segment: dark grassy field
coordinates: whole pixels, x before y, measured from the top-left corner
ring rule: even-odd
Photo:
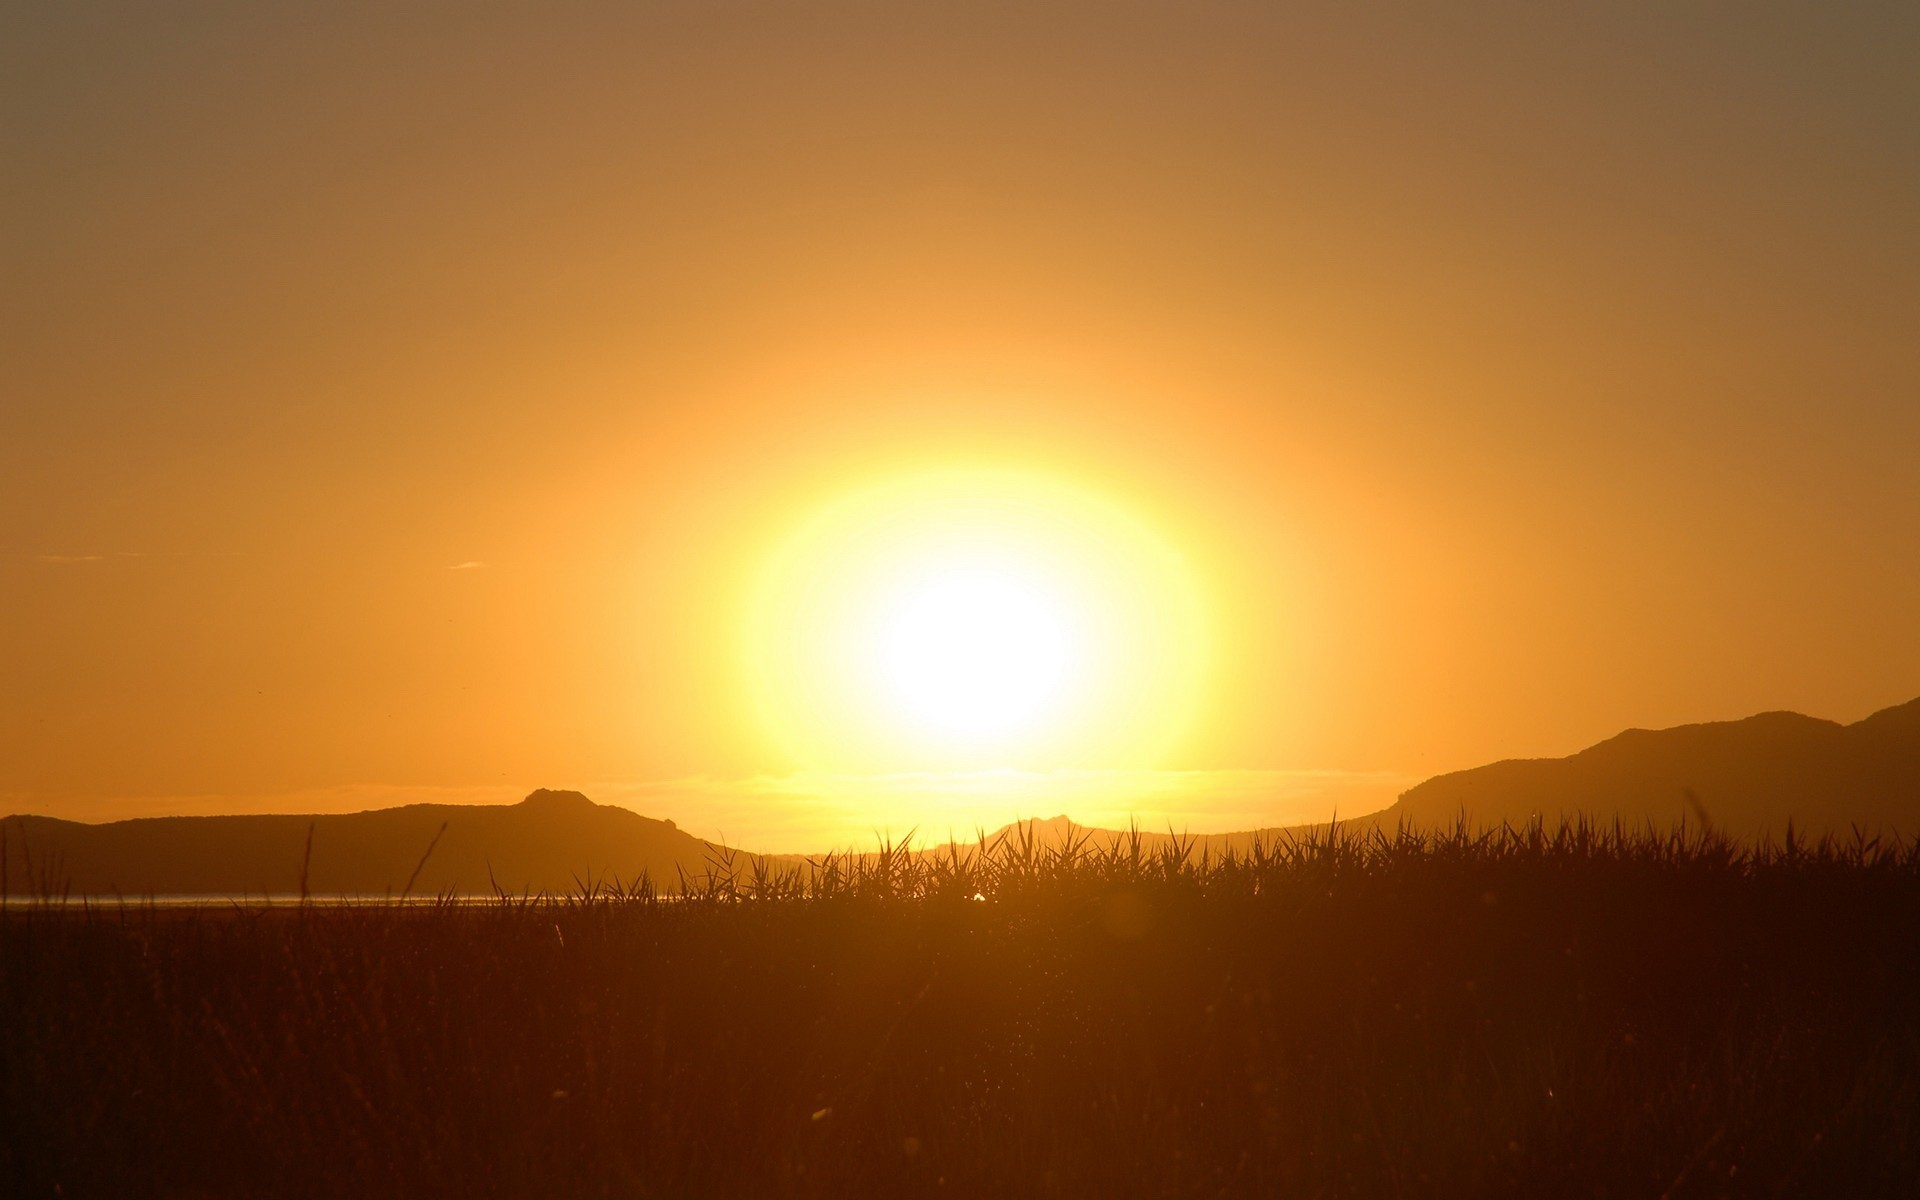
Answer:
[[[1321,838],[1218,862],[1081,845],[1058,853],[1011,841],[956,861],[884,855],[825,864],[809,878],[717,877],[670,901],[643,887],[544,900],[291,909],[17,908],[0,923],[0,1191],[16,1196],[513,1196],[1146,1195],[1909,1196],[1920,1194],[1920,848],[1880,843],[1747,850],[1710,839],[1572,830]]]

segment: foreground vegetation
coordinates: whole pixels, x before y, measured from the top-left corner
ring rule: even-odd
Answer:
[[[886,850],[786,873],[726,861],[671,900],[650,885],[585,885],[576,895],[285,909],[31,906],[0,919],[0,1192],[20,1196],[1387,1195],[1920,1195],[1920,842],[1740,846],[1707,836],[1571,828],[1317,835],[1218,860],[1129,840],[1046,848],[1025,837],[929,857]]]

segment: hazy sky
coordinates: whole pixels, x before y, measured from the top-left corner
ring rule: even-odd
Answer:
[[[1195,727],[1155,765],[1184,770],[1429,774],[1502,757],[1566,753],[1619,730],[1791,708],[1848,721],[1920,693],[1920,16],[1915,4],[922,4],[5,5],[0,32],[0,809],[115,815],[334,788],[475,789],[778,776],[807,767],[753,722],[738,665],[740,595],[798,519],[872,477],[965,463],[1068,478],[1149,521],[1204,584],[1215,664]]]

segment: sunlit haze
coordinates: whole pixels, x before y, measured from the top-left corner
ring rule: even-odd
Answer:
[[[1849,722],[1920,693],[1920,71],[1920,19],[1911,5],[1514,5],[586,4],[554,10],[492,6],[10,6],[0,17],[0,359],[0,809],[92,820],[180,812],[341,810],[441,798],[510,803],[537,787],[574,788],[739,844],[794,850],[1025,814],[1243,830],[1381,805],[1426,776],[1511,757],[1564,755],[1617,732],[1788,709]]]
[[[800,768],[860,772],[1156,766],[1190,726],[1208,658],[1200,589],[1181,556],[1137,517],[1095,495],[1042,475],[978,469],[914,473],[852,491],[804,518],[771,555],[752,607],[742,666],[758,695],[761,719]]]

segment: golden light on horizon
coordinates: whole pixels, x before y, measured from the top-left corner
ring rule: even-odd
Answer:
[[[1199,588],[1183,556],[1140,515],[1091,490],[1038,474],[991,468],[958,468],[906,474],[842,495],[801,523],[774,552],[750,602],[743,665],[758,715],[796,765],[820,769],[923,770],[1132,766],[1151,763],[1175,744],[1203,698],[1207,639]]]
[[[1920,397],[1920,86],[1912,5],[1763,5],[1717,21],[1622,5],[1498,7],[1440,18],[1427,6],[1021,6],[1017,22],[994,5],[587,5],[562,18],[525,6],[191,6],[106,19],[94,6],[12,4],[0,191],[8,217],[0,452],[0,810],[87,821],[196,812],[310,812],[576,786],[753,848],[799,850],[918,823],[1011,818],[1016,800],[1226,832],[1387,803],[1395,786],[1497,760],[1561,756],[1617,732],[1789,710],[1856,720],[1915,695]]]

